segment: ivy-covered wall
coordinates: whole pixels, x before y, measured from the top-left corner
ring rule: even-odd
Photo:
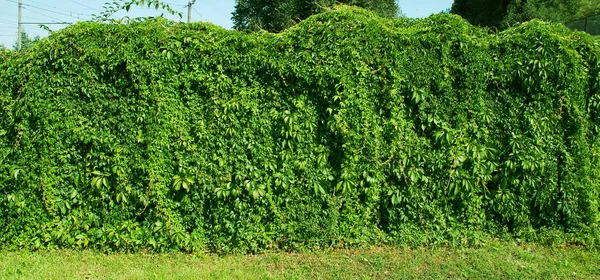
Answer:
[[[600,44],[586,35],[571,32],[564,27],[535,21],[495,34],[473,27],[457,16],[439,14],[420,20],[379,18],[364,10],[343,7],[313,17],[279,34],[245,34],[202,23],[182,24],[161,20],[122,24],[80,23],[55,33],[26,52],[0,52],[0,248],[91,248],[101,250],[205,250],[220,252],[364,245],[386,242],[410,244],[476,244],[494,236],[536,241],[545,234],[592,245],[599,240],[600,161],[599,150]]]

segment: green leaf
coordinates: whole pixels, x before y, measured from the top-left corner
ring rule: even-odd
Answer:
[[[100,189],[102,186],[103,182],[102,177],[94,177],[91,182],[91,185],[97,187],[95,188]]]

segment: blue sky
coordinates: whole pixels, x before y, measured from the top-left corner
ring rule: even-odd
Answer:
[[[83,1],[71,0],[23,0],[22,21],[28,23],[74,22],[90,19],[93,14],[97,14],[104,10],[103,5],[114,0],[87,0]],[[192,21],[207,21],[228,28],[232,27],[231,16],[236,0],[197,0],[193,10]],[[0,0],[0,44],[8,47],[12,47],[17,37],[17,22],[18,0]],[[428,16],[433,13],[437,13],[447,9],[451,6],[453,0],[400,0],[399,5],[406,16],[415,18]],[[183,20],[187,19],[187,0],[170,0],[163,1],[184,14]],[[31,35],[47,36],[47,32],[42,29],[36,24],[24,24],[24,30]],[[136,7],[128,14],[131,17],[156,15],[156,10]],[[67,25],[53,25],[47,25],[55,31]],[[123,17],[126,13],[118,13],[115,17]],[[178,20],[178,18],[170,18]]]

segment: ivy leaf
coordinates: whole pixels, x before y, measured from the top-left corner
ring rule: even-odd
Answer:
[[[21,170],[22,169],[15,168],[17,169],[13,169],[12,174],[12,176],[16,182],[18,180],[18,176]]]

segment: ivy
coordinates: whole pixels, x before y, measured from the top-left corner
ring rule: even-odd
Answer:
[[[105,251],[169,250],[222,252],[353,246],[385,242],[412,244],[479,244],[492,237],[512,237],[535,242],[558,233],[564,240],[593,245],[598,243],[600,165],[599,142],[600,45],[585,34],[574,33],[561,26],[534,21],[492,35],[452,15],[434,15],[426,19],[383,19],[361,9],[342,7],[314,16],[279,34],[233,32],[205,23],[181,24],[162,19],[104,23],[82,22],[52,34],[24,52],[0,51],[0,248],[88,248]]]

